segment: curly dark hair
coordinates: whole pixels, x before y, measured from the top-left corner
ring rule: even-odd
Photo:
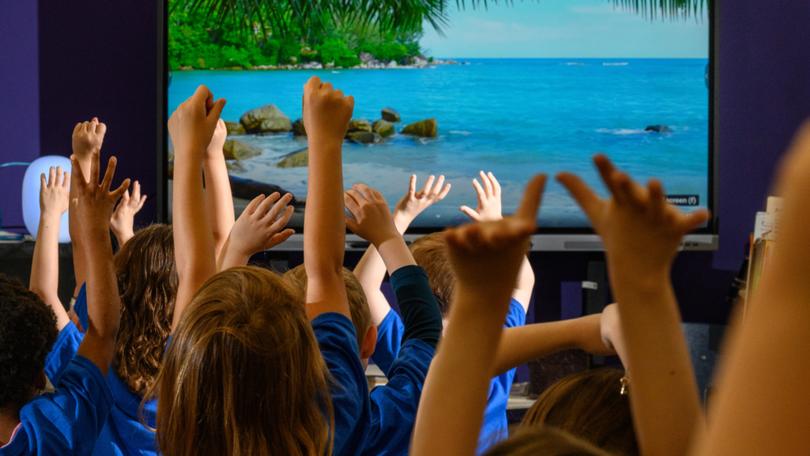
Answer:
[[[46,357],[57,337],[56,318],[52,310],[34,293],[28,290],[21,282],[0,273],[0,348],[0,408],[9,408],[17,411],[37,393],[36,382],[43,372]]]
[[[178,282],[171,225],[153,224],[136,232],[124,245],[114,258],[114,262],[122,306],[121,317],[114,355],[113,368],[130,390],[142,396],[146,394],[157,375],[170,331]]]

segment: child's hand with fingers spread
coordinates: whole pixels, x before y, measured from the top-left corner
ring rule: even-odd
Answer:
[[[85,242],[89,244],[99,239],[97,234],[101,232],[108,233],[110,220],[115,204],[128,188],[130,183],[130,179],[125,179],[117,189],[110,191],[117,163],[116,157],[110,157],[103,179],[99,182],[99,154],[94,152],[91,156],[90,176],[85,177],[78,163],[75,155],[71,157],[74,171],[72,178],[71,185],[75,190],[75,196],[76,202],[75,207],[77,218],[83,222],[79,226],[79,232]]]
[[[461,206],[460,210],[474,220],[479,221],[487,221],[498,220],[502,218],[501,188],[500,184],[492,172],[488,172],[480,171],[481,182],[479,183],[478,179],[473,179],[472,184],[477,196],[478,204],[477,209],[474,210],[468,206]]]
[[[437,180],[432,174],[428,177],[422,190],[416,191],[417,179],[415,175],[411,175],[409,183],[409,190],[399,201],[396,205],[394,211],[394,222],[400,233],[404,233],[407,228],[416,218],[420,214],[426,209],[435,203],[445,198],[451,189],[451,183],[445,184],[445,175],[440,175]]]
[[[500,220],[474,223],[448,230],[446,234],[449,258],[459,283],[470,289],[476,289],[489,296],[495,289],[508,298],[514,286],[518,271],[529,246],[529,240],[536,227],[536,217],[546,180],[546,175],[537,175],[528,184],[520,207],[514,215]],[[504,299],[503,306],[508,305],[508,299]]]
[[[223,119],[218,119],[212,136],[206,150],[206,158],[224,158],[224,153],[223,149],[227,134],[227,129]]]
[[[260,195],[251,201],[233,225],[228,241],[228,248],[241,257],[248,258],[254,254],[271,248],[285,241],[294,233],[293,229],[285,229],[294,211],[294,207],[289,205],[292,199],[292,195],[288,193],[281,197],[277,191],[268,196]]]
[[[92,153],[98,153],[101,149],[106,132],[106,125],[98,120],[95,116],[92,120],[78,123],[75,126],[72,135],[72,148],[73,152],[80,161],[89,158]]]
[[[122,245],[134,235],[134,217],[143,207],[147,198],[145,194],[142,195],[139,182],[135,181],[133,185],[131,196],[129,190],[125,191],[114,211],[110,221],[111,228],[120,245]]]
[[[192,96],[178,106],[168,121],[168,129],[177,159],[187,156],[201,159],[211,141],[225,103],[224,99],[213,101],[213,95],[205,85],[200,85]]]
[[[317,77],[313,76],[305,85],[303,99],[303,119],[308,135],[310,142],[334,145],[342,144],[354,106],[354,98],[350,96],[344,96],[343,92],[334,89],[330,83],[324,83]]]
[[[602,154],[593,159],[612,198],[602,199],[577,176],[569,173],[560,173],[557,178],[568,190],[589,218],[594,229],[604,242],[612,271],[630,271],[646,274],[668,272],[684,235],[697,228],[708,220],[708,211],[702,210],[687,214],[667,203],[661,184],[658,180],[651,180],[646,188],[631,180],[628,175],[620,171]]]
[[[344,194],[344,203],[353,216],[346,219],[346,224],[352,232],[367,240],[377,247],[387,240],[401,236],[395,225],[387,203],[384,198],[378,191],[363,184],[356,184]]]
[[[41,217],[59,217],[68,209],[69,203],[69,196],[70,174],[62,170],[61,167],[50,167],[47,181],[44,172],[40,177],[41,184],[40,193],[40,205]]]

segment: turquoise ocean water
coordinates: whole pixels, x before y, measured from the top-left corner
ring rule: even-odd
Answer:
[[[697,195],[701,206],[705,207],[708,195],[709,92],[705,81],[707,59],[464,59],[464,65],[441,65],[423,69],[251,71],[207,71],[173,72],[169,83],[169,113],[200,84],[206,84],[216,96],[228,99],[222,118],[235,121],[249,109],[273,102],[293,120],[300,117],[302,85],[315,74],[356,98],[354,118],[378,119],[382,107],[390,106],[399,111],[405,123],[435,116],[440,127],[437,140],[422,140],[398,135],[383,144],[366,146],[347,143],[344,148],[344,177],[346,186],[362,181],[381,190],[391,205],[406,191],[409,174],[416,173],[421,183],[428,174],[445,174],[454,186],[447,199],[425,212],[416,225],[454,224],[466,219],[457,209],[462,203],[475,207],[476,199],[470,183],[480,169],[493,171],[504,188],[504,212],[509,212],[517,206],[525,181],[536,172],[574,171],[603,191],[589,158],[597,151],[604,152],[637,179],[662,178],[668,194]],[[282,186],[302,198],[306,192],[306,168],[280,169],[273,166],[284,154],[305,146],[305,142],[285,134],[237,138],[262,148],[263,155],[243,162],[243,170],[233,174]],[[587,226],[586,220],[563,188],[551,180],[547,188],[539,221],[546,227],[568,227]],[[644,133],[646,125],[669,125],[671,134]]]

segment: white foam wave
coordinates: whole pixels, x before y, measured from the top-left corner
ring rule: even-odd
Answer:
[[[602,65],[605,66],[628,66],[629,64],[629,62],[603,62]]]
[[[455,135],[457,135],[468,136],[472,134],[470,131],[462,130],[450,130],[449,133]]]
[[[645,134],[648,133],[641,129],[630,129],[622,128],[614,129],[602,128],[595,130],[599,133],[621,136],[636,135]]]

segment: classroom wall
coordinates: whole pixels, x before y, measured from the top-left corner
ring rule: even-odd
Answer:
[[[720,43],[717,57],[720,61],[719,120],[719,205],[721,248],[717,253],[686,253],[679,258],[673,275],[685,320],[691,321],[724,322],[729,310],[724,298],[733,274],[741,262],[745,240],[770,185],[772,170],[796,128],[810,113],[810,31],[810,10],[805,2],[792,0],[722,0],[720,16]],[[39,140],[43,150],[68,154],[70,131],[75,122],[94,114],[111,124],[105,149],[120,156],[120,174],[140,179],[147,193],[155,195],[156,92],[156,2],[125,0],[114,2],[88,0],[79,9],[73,3],[56,0],[39,0],[39,123],[43,126]],[[543,299],[537,315],[552,318],[559,310],[559,280],[582,280],[589,255],[555,255],[536,255],[532,260],[538,273],[538,295]],[[36,93],[30,93],[20,109],[36,119]],[[11,74],[10,79],[31,78],[32,68],[30,61]],[[141,223],[156,217],[153,199],[138,218]],[[3,123],[16,119],[17,112],[1,107]],[[19,5],[12,13],[23,16],[31,10]],[[31,40],[31,27],[20,27]],[[2,84],[4,94],[14,85]],[[4,2],[13,5],[37,2]]]
[[[38,100],[39,91],[37,1],[0,0],[0,163],[15,161],[29,162],[40,155],[40,140]],[[20,190],[25,167],[14,167],[12,168],[0,168],[0,217],[3,226],[15,229],[22,226],[21,195]]]

